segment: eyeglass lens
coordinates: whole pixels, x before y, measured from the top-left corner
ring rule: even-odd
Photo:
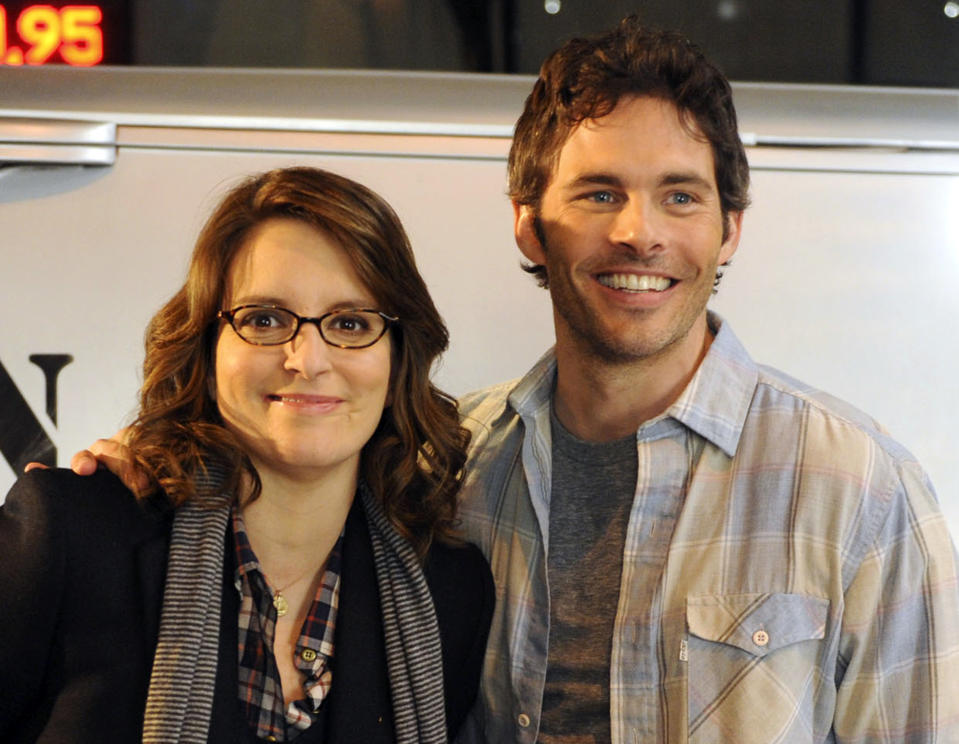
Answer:
[[[262,345],[275,345],[287,342],[295,336],[299,325],[298,316],[290,311],[282,308],[246,307],[237,309],[233,315],[232,325],[241,338],[251,343]],[[365,310],[333,311],[321,317],[318,323],[321,335],[327,343],[347,348],[369,346],[384,333],[387,321],[377,312]]]

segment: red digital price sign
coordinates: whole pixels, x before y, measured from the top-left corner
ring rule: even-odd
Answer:
[[[91,66],[103,63],[119,63],[125,61],[117,52],[117,39],[112,38],[117,31],[118,22],[125,21],[126,9],[113,7],[109,3],[87,4],[60,4],[14,3],[0,3],[0,64],[9,66],[59,64],[78,66]],[[126,46],[126,39],[121,39],[122,45]]]

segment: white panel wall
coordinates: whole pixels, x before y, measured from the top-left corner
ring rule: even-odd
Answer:
[[[339,113],[363,111],[364,121],[296,120],[244,121],[195,117],[178,123],[174,92],[159,90],[148,103],[164,110],[120,115],[104,103],[104,112],[63,111],[76,86],[63,85],[56,115],[118,122],[118,156],[111,169],[0,173],[0,360],[59,451],[61,464],[95,437],[111,434],[135,408],[143,329],[151,313],[179,286],[194,236],[219,194],[240,175],[281,165],[308,164],[329,168],[369,184],[394,205],[410,232],[423,273],[450,328],[453,343],[436,379],[454,394],[521,374],[552,342],[549,296],[519,270],[505,186],[506,134],[527,83],[485,78],[476,83],[477,104],[456,77],[449,97],[429,89],[440,78],[352,78],[340,75],[334,81],[344,97],[358,84],[357,109],[339,101]],[[852,402],[873,415],[921,459],[933,477],[954,533],[959,535],[959,479],[952,422],[959,420],[959,342],[954,327],[959,311],[959,148],[957,99],[931,94],[924,109],[916,95],[810,93],[819,108],[801,105],[805,91],[746,85],[736,91],[747,139],[753,172],[753,204],[746,216],[744,239],[714,303],[757,358]],[[70,353],[76,359],[60,374],[57,426],[44,413],[44,375],[27,357],[36,353]],[[848,144],[869,128],[878,139],[853,149],[792,147],[791,132],[813,143]],[[895,111],[922,124],[909,149],[896,139]],[[244,76],[230,105],[247,115],[260,110]],[[33,116],[41,95],[24,83],[18,95]],[[378,95],[391,118],[406,110],[412,123],[375,120]],[[311,78],[284,76],[291,101]],[[0,458],[0,499],[16,476]],[[308,99],[314,109],[331,97],[317,94]],[[130,90],[154,91],[155,87],[125,81]],[[97,78],[104,97],[116,88]],[[190,104],[199,111],[205,96],[193,95]],[[407,85],[416,95],[396,92]]]
[[[150,316],[181,284],[193,239],[206,215],[227,186],[248,173],[284,165],[305,164],[333,169],[371,186],[395,206],[410,234],[421,270],[451,331],[452,345],[436,375],[438,382],[455,394],[522,373],[551,342],[552,328],[546,293],[535,288],[520,268],[512,240],[512,211],[504,195],[504,162],[494,161],[298,156],[136,150],[122,153],[109,174],[76,176],[77,188],[47,197],[15,199],[10,191],[22,186],[22,178],[0,181],[0,228],[3,232],[0,314],[0,359],[58,446],[61,464],[97,436],[110,435],[135,407],[144,328]],[[27,359],[34,353],[70,353],[76,359],[60,374],[58,427],[54,427],[44,414],[44,380],[41,371]],[[0,460],[0,492],[5,493],[15,476],[7,463]]]
[[[842,165],[844,170],[795,171],[784,166],[795,157],[809,161],[816,153],[753,152],[753,206],[746,214],[743,240],[713,304],[730,321],[755,359],[780,368],[867,411],[919,458],[933,479],[954,535],[959,535],[959,474],[956,426],[959,415],[959,293],[959,156],[942,154],[906,155],[873,154]]]

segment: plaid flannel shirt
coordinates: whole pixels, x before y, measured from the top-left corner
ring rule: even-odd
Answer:
[[[300,633],[296,648],[295,666],[303,675],[303,698],[295,700],[286,706],[273,650],[277,614],[272,602],[273,591],[266,581],[249,541],[239,510],[234,509],[232,522],[237,565],[234,580],[240,596],[239,625],[239,697],[250,728],[259,738],[279,742],[290,741],[316,721],[318,711],[332,684],[332,674],[329,664],[334,652],[334,637],[340,582],[340,559],[343,537],[342,533],[331,551],[323,577]]]
[[[799,742],[959,742],[959,592],[955,552],[929,480],[913,457],[853,407],[752,362],[728,326],[709,314],[716,337],[688,388],[664,414],[643,424],[635,434],[639,471],[627,532],[609,675],[612,744],[645,742],[765,744]],[[555,373],[555,359],[549,353],[521,380],[464,397],[460,410],[473,434],[461,514],[467,538],[480,546],[490,561],[498,591],[480,699],[460,740],[532,744],[536,739],[548,657],[550,612],[546,556],[549,543],[550,441],[549,408]]]

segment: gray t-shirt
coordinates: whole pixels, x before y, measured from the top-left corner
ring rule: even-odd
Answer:
[[[549,545],[547,564],[550,599],[550,621],[548,663],[539,736],[539,744],[591,744],[610,741],[609,676],[613,629],[619,595],[625,537],[638,470],[635,436],[603,444],[580,440],[567,431],[552,413],[552,476],[549,519]]]

